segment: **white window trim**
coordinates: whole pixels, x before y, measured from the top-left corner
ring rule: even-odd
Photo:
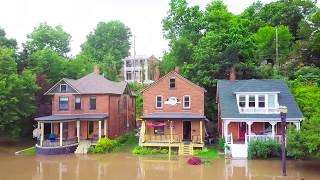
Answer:
[[[184,95],[183,98],[183,109],[191,109],[191,96],[189,95]],[[189,107],[185,107],[185,97],[189,97]]]
[[[241,94],[236,94],[236,97],[238,109],[240,114],[279,114],[279,112],[275,111],[279,106],[278,99],[278,94],[267,93],[265,94],[259,93],[255,94],[251,93],[244,94],[245,93],[239,93]],[[269,95],[274,95],[275,97],[275,107],[271,108],[269,108],[268,101],[269,103],[269,98],[268,100]],[[260,95],[264,95],[265,99],[265,107],[259,107],[259,96],[262,96]],[[244,95],[246,98],[245,107],[240,107],[239,104],[240,96],[241,96]],[[249,96],[255,96],[255,107],[249,107]]]
[[[156,109],[163,109],[163,96],[161,95],[157,95],[156,98],[155,105]],[[158,100],[157,101],[158,97],[161,97],[161,107],[159,107],[157,106],[158,102],[157,104]]]
[[[67,84],[60,84],[60,93],[62,93],[62,88],[61,89],[62,85],[66,86],[66,92],[63,92],[64,93],[68,92],[67,91],[67,86],[68,88]]]
[[[176,87],[176,78],[174,77],[170,77],[169,80],[169,89],[176,89],[177,85]],[[170,87],[171,83],[170,84],[171,79],[174,79],[175,81],[175,87],[173,88]]]

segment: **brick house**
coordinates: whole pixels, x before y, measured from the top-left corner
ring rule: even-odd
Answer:
[[[172,71],[143,90],[143,112],[141,129],[140,144],[142,146],[168,147],[168,146],[181,148],[181,145],[187,144],[193,147],[204,147],[204,120],[206,119],[204,115],[204,97],[205,89],[202,88],[181,76],[176,71]]]
[[[95,142],[102,137],[106,137],[113,138],[128,132],[135,128],[135,98],[132,94],[126,82],[114,82],[106,79],[97,72],[93,72],[77,80],[63,78],[44,94],[52,97],[52,115],[35,118],[38,123],[39,130],[41,135],[40,141],[37,146],[41,153],[56,153],[57,152],[50,152],[50,147],[64,147],[73,145],[74,148],[82,141],[86,141]],[[43,149],[49,150],[47,152]]]

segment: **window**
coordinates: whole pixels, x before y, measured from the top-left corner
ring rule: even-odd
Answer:
[[[127,71],[127,75],[126,73],[127,80],[132,80],[132,72],[131,71]]]
[[[67,85],[65,84],[61,84],[60,87],[60,92],[62,93],[66,93],[67,91]]]
[[[170,89],[175,88],[176,88],[176,79],[174,78],[170,78],[169,87]]]
[[[158,108],[162,108],[163,107],[162,100],[163,102],[162,96],[156,96],[156,107]]]
[[[75,96],[75,108],[76,110],[80,110],[81,108],[81,96]]]
[[[264,108],[265,106],[265,96],[263,95],[259,95],[258,98],[258,102],[259,108]]]
[[[186,109],[190,109],[191,107],[191,99],[189,95],[187,95],[183,97],[183,108]]]
[[[96,96],[90,96],[90,110],[95,110],[96,108]]]
[[[271,108],[275,108],[275,95],[268,95],[268,107]]]
[[[272,132],[272,126],[269,122],[265,122],[264,125],[264,133],[268,133]]]
[[[250,95],[249,98],[249,107],[255,107],[255,96],[254,95]]]
[[[159,127],[154,127],[154,134],[157,135],[164,135],[164,127],[166,126],[161,126]],[[164,123],[164,121],[159,121],[159,123]]]
[[[156,96],[156,108],[162,108],[163,106],[163,100],[162,96]]]
[[[239,96],[239,107],[245,107],[246,101],[246,97],[244,96]]]
[[[64,96],[60,96],[59,99],[59,111],[67,111],[68,109],[68,97]]]
[[[88,121],[88,134],[92,134],[94,130],[94,121]]]

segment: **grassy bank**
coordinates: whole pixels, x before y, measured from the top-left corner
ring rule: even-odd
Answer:
[[[194,150],[193,155],[198,157],[204,160],[213,160],[218,158],[219,156],[218,150],[217,149],[213,147],[208,147],[210,148],[205,148],[202,150]]]

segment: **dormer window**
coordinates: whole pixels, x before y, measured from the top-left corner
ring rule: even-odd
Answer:
[[[169,84],[169,88],[172,89],[176,88],[176,80],[173,76],[173,78],[170,78]]]
[[[259,108],[265,108],[265,95],[259,95],[258,97],[258,101],[260,102],[258,102]]]
[[[245,107],[246,101],[246,97],[244,95],[240,95],[242,96],[239,96],[239,107]]]
[[[254,95],[250,95],[249,98],[249,107],[255,107],[255,96]]]
[[[67,91],[67,85],[65,84],[61,84],[60,87],[60,92],[62,93],[66,93]]]

